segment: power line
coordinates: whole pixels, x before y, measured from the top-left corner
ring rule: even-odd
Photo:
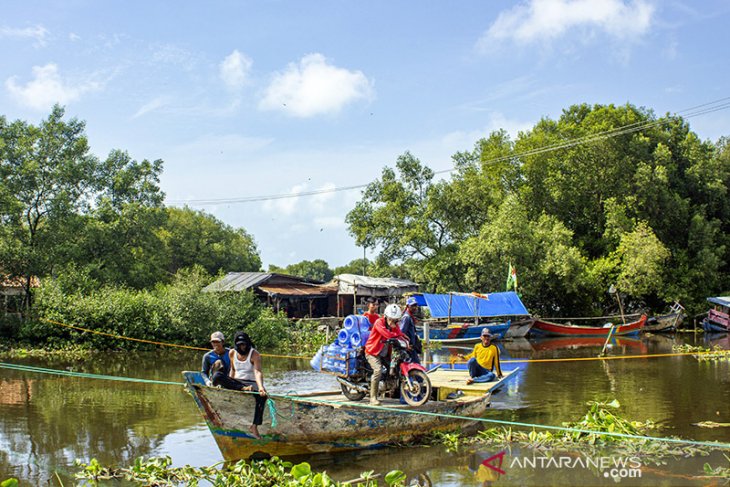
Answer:
[[[646,129],[670,123],[671,119],[667,117],[652,121],[634,123],[592,134],[588,134],[577,138],[567,140],[550,145],[531,149],[523,152],[485,160],[482,164],[496,163],[545,153],[591,143],[637,132]],[[243,197],[176,200],[169,200],[170,203],[186,203],[197,205],[231,204],[268,201],[333,193],[366,188],[369,184],[356,185],[307,191]],[[684,119],[700,116],[730,108],[730,96],[718,99],[676,112],[675,116],[681,115]],[[444,174],[456,171],[455,166],[450,168],[436,171],[433,174]]]

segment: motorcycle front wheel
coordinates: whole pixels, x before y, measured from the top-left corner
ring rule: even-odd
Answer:
[[[407,404],[414,406],[419,406],[425,404],[429,399],[431,394],[432,388],[430,380],[426,373],[417,369],[409,370],[408,377],[413,387],[409,387],[408,381],[403,378],[400,385],[400,390],[401,396]]]

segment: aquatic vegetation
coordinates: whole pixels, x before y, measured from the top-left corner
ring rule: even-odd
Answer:
[[[563,423],[563,426],[570,429],[565,431],[538,431],[534,429],[530,431],[517,430],[510,427],[495,427],[482,430],[472,437],[466,437],[457,433],[436,433],[431,436],[432,443],[443,444],[450,451],[458,449],[460,445],[473,444],[482,444],[503,445],[515,444],[532,449],[546,451],[562,450],[579,451],[595,451],[609,448],[615,452],[630,455],[639,455],[659,464],[664,457],[687,457],[697,455],[708,455],[711,448],[654,441],[648,438],[636,438],[636,436],[646,436],[647,432],[658,427],[653,421],[631,421],[622,417],[618,413],[621,404],[616,400],[608,402],[591,401],[586,404],[590,407],[580,421]],[[599,433],[589,433],[577,430],[591,430]],[[628,436],[613,436],[617,432]]]
[[[681,345],[672,345],[672,352],[683,353],[695,353],[694,357],[700,361],[730,361],[730,350],[723,349],[717,345],[711,348],[700,346],[694,346],[687,344]]]
[[[138,482],[144,485],[165,486],[176,486],[180,485],[197,486],[201,482],[218,487],[244,487],[304,486],[321,487],[335,486],[379,487],[378,477],[371,471],[362,473],[360,478],[346,482],[335,481],[324,472],[313,472],[310,465],[304,462],[295,465],[275,457],[269,460],[247,462],[243,460],[231,465],[216,464],[208,467],[192,467],[188,465],[173,468],[171,456],[149,458],[145,460],[141,457],[136,459],[134,465],[126,468],[112,468],[103,466],[94,458],[87,464],[77,460],[76,464],[81,470],[74,476],[80,480],[90,481],[94,485],[100,481],[115,479]],[[385,475],[383,485],[396,487],[405,485],[406,476],[401,470],[393,470]]]
[[[18,487],[19,483],[18,479],[14,478],[10,478],[0,482],[0,487]]]
[[[459,446],[462,440],[461,434],[457,431],[458,432],[444,432],[438,431],[433,433],[430,437],[430,442],[436,444],[440,444],[445,446],[447,451],[451,452],[458,451]]]
[[[707,476],[724,478],[730,480],[730,466],[726,467],[718,467],[714,468],[708,463],[704,463],[704,471]],[[723,455],[727,459],[730,463],[730,457]]]
[[[50,348],[46,346],[41,348],[28,348],[21,346],[14,346],[10,345],[0,348],[0,359],[12,359],[35,358],[49,359],[50,358],[78,362],[89,358],[91,353],[98,352],[87,345],[79,344],[64,344],[58,348]]]

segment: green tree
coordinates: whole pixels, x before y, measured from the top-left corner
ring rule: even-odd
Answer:
[[[260,271],[261,262],[257,247],[253,237],[241,228],[236,229],[226,224],[209,214],[186,207],[182,208],[169,207],[165,209],[166,217],[159,234],[168,255],[167,270],[172,275],[180,269],[196,264],[201,266],[212,275],[222,271],[231,272]]]
[[[49,116],[37,126],[19,120],[9,124],[4,117],[0,118],[0,196],[3,204],[0,208],[0,221],[3,227],[0,249],[0,267],[7,273],[24,277],[28,306],[31,298],[31,277],[51,274],[54,265],[61,264],[64,250],[75,237],[73,220],[78,213],[88,208],[89,201],[86,195],[95,191],[99,187],[98,160],[90,153],[83,122],[73,119],[64,122],[64,109],[56,105]]]
[[[273,265],[269,265],[269,272],[273,272],[297,276],[316,281],[327,282],[333,278],[334,273],[327,262],[321,259],[316,259],[312,261],[306,260],[293,264],[291,264],[284,268]]]
[[[337,267],[333,270],[334,275],[346,274],[365,275],[369,274],[368,268],[372,263],[366,258],[357,258],[359,259],[354,259],[348,263],[342,266]]]

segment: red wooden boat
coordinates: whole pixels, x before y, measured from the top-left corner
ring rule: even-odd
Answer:
[[[580,326],[568,324],[560,324],[536,319],[530,332],[534,336],[572,336],[601,337],[606,338],[611,330],[610,326],[601,327],[585,326]],[[614,336],[618,336],[637,335],[643,328],[647,319],[646,315],[642,315],[638,321],[621,325],[615,326]]]

